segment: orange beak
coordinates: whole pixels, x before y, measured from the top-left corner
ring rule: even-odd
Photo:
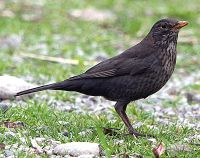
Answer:
[[[186,21],[179,21],[174,27],[173,25],[173,29],[174,29],[178,30],[187,25],[188,25],[188,22]]]

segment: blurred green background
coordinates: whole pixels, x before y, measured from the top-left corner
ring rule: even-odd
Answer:
[[[154,23],[162,18],[173,18],[188,21],[189,25],[181,30],[179,35],[177,64],[175,74],[180,80],[184,81],[184,77],[200,72],[200,0],[170,0],[166,1],[154,0],[149,1],[139,0],[57,0],[0,0],[0,75],[6,74],[13,75],[33,83],[42,84],[49,82],[60,81],[77,74],[83,72],[101,59],[105,59],[118,54],[129,47],[134,45],[144,37],[149,31]],[[27,146],[30,146],[29,136],[49,137],[63,142],[70,141],[59,134],[68,128],[75,133],[74,141],[88,141],[101,143],[107,155],[125,153],[129,154],[135,152],[148,157],[152,157],[152,147],[146,139],[136,139],[120,136],[125,142],[122,146],[114,144],[115,138],[110,139],[98,132],[84,137],[79,136],[80,130],[87,129],[92,126],[109,126],[119,128],[126,130],[120,119],[116,116],[117,120],[114,124],[109,122],[106,116],[83,115],[78,115],[71,113],[63,113],[50,108],[47,102],[33,101],[31,99],[27,101],[28,107],[26,108],[20,106],[12,107],[6,114],[0,113],[1,120],[23,121],[28,126],[24,129],[29,133],[25,136],[27,140]],[[157,123],[158,131],[158,141],[163,142],[168,146],[179,141],[183,141],[185,137],[193,135],[199,132],[195,129],[185,128],[178,128],[175,126],[163,126]],[[148,125],[154,121],[150,113],[143,112],[131,107],[129,114],[136,115],[139,121],[145,122],[142,131],[148,131]],[[76,60],[80,63],[74,65],[61,62],[56,62],[44,61],[39,58],[42,56]],[[58,100],[69,101],[73,103],[74,99],[71,93],[58,92],[48,94]],[[0,140],[6,144],[13,144],[22,141],[18,138],[11,138],[0,136]],[[197,82],[183,88],[200,93],[200,83]],[[179,96],[174,100],[167,101],[166,106],[174,107],[178,101],[184,95],[178,92]],[[197,157],[199,151],[192,153],[182,152],[178,154],[178,157]],[[64,120],[73,123],[66,127],[60,125],[59,120]],[[8,130],[2,127],[0,129],[1,133],[5,133]],[[162,157],[172,157],[172,153],[167,153]],[[28,156],[25,153],[20,153],[20,157]],[[49,129],[38,128],[44,125]],[[16,132],[23,133],[23,129]],[[31,58],[34,54],[35,59]]]
[[[199,0],[190,1],[182,0],[161,1],[155,0],[150,1],[114,0],[103,0],[99,1],[87,0],[56,0],[58,1],[42,0],[31,1],[25,0],[2,0],[0,3],[0,32],[1,42],[0,46],[1,50],[0,59],[1,59],[0,74],[8,73],[20,76],[32,76],[37,79],[39,75],[44,75],[49,80],[61,80],[78,73],[83,72],[86,68],[80,64],[76,66],[62,65],[55,63],[41,62],[37,60],[16,61],[12,58],[18,55],[20,59],[20,53],[30,53],[47,55],[57,57],[76,59],[82,61],[87,61],[94,60],[97,56],[109,57],[117,54],[129,47],[133,45],[147,34],[153,24],[159,19],[169,17],[189,21],[189,25],[181,31],[182,41],[178,46],[179,55],[181,59],[180,61],[178,57],[178,67],[189,69],[194,69],[199,67],[199,48],[200,50],[199,41],[200,31],[199,27],[200,21],[200,9]],[[93,12],[85,13],[89,10],[93,10]],[[91,18],[92,15],[93,20],[86,20]],[[7,43],[3,40],[8,39]],[[47,69],[52,71],[46,71]]]

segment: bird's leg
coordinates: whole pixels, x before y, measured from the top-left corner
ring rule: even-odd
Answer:
[[[139,133],[136,131],[135,130],[132,126],[130,122],[128,117],[127,116],[125,112],[127,107],[127,105],[131,102],[125,101],[118,101],[115,105],[115,107],[114,105],[116,111],[119,115],[127,127],[129,132],[129,134],[133,135],[137,137],[140,136],[145,136],[143,137],[149,136],[144,134]]]

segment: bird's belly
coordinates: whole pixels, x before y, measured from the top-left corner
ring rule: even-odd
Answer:
[[[138,99],[145,98],[154,93],[160,90],[166,83],[169,79],[171,75],[164,73],[164,70],[163,72],[156,74],[152,74],[133,76],[135,77],[129,76],[123,76],[112,80],[116,80],[113,82],[111,81],[108,87],[107,91],[108,91],[106,98],[110,98],[112,100],[116,100],[120,98],[122,100],[128,100],[133,101]]]

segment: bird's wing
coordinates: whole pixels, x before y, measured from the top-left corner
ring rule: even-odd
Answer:
[[[117,70],[115,66],[118,62],[117,60],[110,60],[113,58],[106,60],[102,62],[101,62],[88,70],[84,73],[77,76],[76,76],[69,78],[69,80],[73,80],[87,78],[100,78],[111,77],[115,75],[116,71]]]
[[[102,62],[91,68],[84,73],[80,75],[69,78],[69,80],[83,79],[94,78],[104,78],[120,76],[125,75],[130,75],[134,76],[135,74],[142,73],[149,69],[151,66],[152,62],[148,60],[150,59],[148,58],[143,59],[133,58],[112,58]]]

